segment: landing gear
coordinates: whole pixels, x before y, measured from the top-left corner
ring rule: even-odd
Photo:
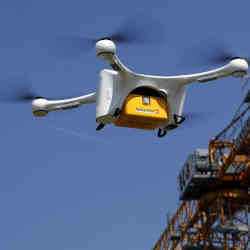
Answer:
[[[122,112],[122,111],[120,108],[116,108],[115,112],[114,113],[114,117],[118,117]]]
[[[161,138],[162,137],[164,137],[167,133],[168,130],[172,130],[177,128],[179,124],[180,124],[185,121],[186,118],[183,116],[179,116],[181,115],[174,114],[173,119],[174,117],[174,122],[175,122],[174,124],[170,124],[163,129],[159,128],[157,135],[157,136]]]
[[[123,111],[119,108],[116,108],[114,114],[113,115],[114,117],[118,117],[122,112]],[[101,123],[97,126],[96,131],[99,131],[105,127],[105,124],[103,123]]]
[[[174,119],[175,123],[179,125],[180,124],[184,121],[185,121],[186,118],[185,117],[180,115],[174,114]]]
[[[167,130],[159,128],[158,131],[157,136],[160,138],[164,137],[167,133]]]
[[[101,123],[97,126],[96,131],[99,131],[105,127],[105,124],[103,123]]]

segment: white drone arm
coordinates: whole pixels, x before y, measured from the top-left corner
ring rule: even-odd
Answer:
[[[183,75],[171,76],[154,76],[144,75],[140,74],[139,76],[143,77],[145,82],[145,80],[149,80],[152,82],[160,84],[164,89],[164,86],[169,89],[177,87],[178,88],[187,84],[193,83],[194,82],[198,82],[200,83],[212,81],[217,79],[220,78],[232,76],[233,77],[244,77],[247,75],[248,71],[248,63],[246,60],[239,58],[230,61],[229,63],[222,67],[208,71],[200,73]]]
[[[240,58],[236,58],[224,66],[216,69],[201,73],[194,74],[190,75],[179,76],[180,78],[182,77],[187,83],[194,82],[205,82],[212,81],[219,78],[231,76],[236,77],[242,77],[246,75],[248,71],[248,64],[245,60]]]
[[[51,111],[62,110],[70,109],[78,107],[82,104],[92,103],[96,102],[96,94],[95,92],[86,95],[74,98],[67,99],[61,100],[48,100],[45,98],[39,98],[35,99],[32,103],[32,111],[35,116],[44,116],[49,112]]]

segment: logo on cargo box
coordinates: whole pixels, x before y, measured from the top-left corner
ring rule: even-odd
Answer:
[[[150,109],[136,108],[136,112],[142,113],[153,114],[158,114],[159,113],[158,109],[153,109],[155,110]]]

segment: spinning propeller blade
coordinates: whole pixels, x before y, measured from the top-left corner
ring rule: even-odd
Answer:
[[[142,15],[138,15],[138,16],[127,19],[118,29],[111,33],[109,33],[104,37],[89,38],[84,36],[78,35],[67,36],[61,37],[57,39],[57,47],[64,50],[62,51],[67,55],[70,51],[73,55],[75,54],[86,51],[94,47],[95,43],[100,40],[105,39],[110,39],[116,43],[123,44],[131,44],[154,43],[164,42],[164,35],[163,37],[164,31],[163,26],[160,22],[149,16]]]
[[[33,89],[31,81],[29,79],[20,77],[21,78],[16,77],[18,78],[7,80],[5,83],[0,89],[0,102],[5,103],[23,103],[32,102],[34,99],[39,98],[43,98],[41,94],[39,94]],[[61,98],[52,97],[46,98],[47,100],[54,99],[59,99]]]
[[[9,103],[9,102],[13,103],[22,102],[29,102],[39,96],[36,92],[32,89],[30,80],[25,79],[14,79],[7,81],[4,87],[0,89],[0,101],[3,102]]]
[[[163,42],[164,38],[163,36],[164,30],[163,26],[157,21],[151,17],[145,16],[137,16],[127,20],[115,31],[108,36],[112,41],[119,43],[131,44],[154,43],[159,43]]]
[[[62,53],[67,56],[75,56],[79,55],[80,52],[84,52],[89,50],[94,47],[94,46],[97,41],[97,40],[85,37],[83,37],[79,35],[74,35],[70,36],[66,36],[58,37],[56,42],[56,46],[57,50],[61,50],[60,53]]]
[[[232,48],[223,42],[219,41],[219,42],[214,41],[211,43],[207,42],[206,45],[207,45],[206,49],[197,47],[192,49],[192,57],[194,58],[194,62],[196,62],[200,64],[211,65],[215,66],[221,64],[225,64],[229,62],[234,59],[239,58],[245,59],[249,64],[250,62],[250,57],[245,53],[239,53],[235,51],[236,50]]]

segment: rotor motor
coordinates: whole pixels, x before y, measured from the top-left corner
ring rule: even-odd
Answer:
[[[32,112],[35,116],[40,117],[46,116],[48,113],[47,107],[48,103],[47,99],[40,97],[32,101]]]
[[[116,47],[113,41],[107,38],[105,38],[96,42],[96,54],[99,58],[104,59],[105,59],[111,55],[114,55],[116,52]]]
[[[232,73],[232,76],[235,77],[241,77],[245,76],[248,72],[248,62],[243,58],[235,58],[229,63],[235,68],[235,72]]]

